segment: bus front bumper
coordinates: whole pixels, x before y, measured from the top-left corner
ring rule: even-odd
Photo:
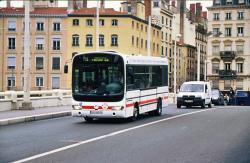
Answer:
[[[110,110],[91,110],[87,109],[89,110],[72,110],[72,117],[83,117],[100,118],[127,118],[124,110],[120,111]]]

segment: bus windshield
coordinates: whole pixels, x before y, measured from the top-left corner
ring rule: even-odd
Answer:
[[[101,54],[88,54],[80,55],[75,57],[73,62],[72,77],[73,78],[72,83],[72,90],[73,98],[78,101],[113,101],[122,100],[124,92],[124,65],[122,57],[118,55],[105,54]]]
[[[204,92],[204,85],[200,84],[183,84],[180,89],[180,92]]]

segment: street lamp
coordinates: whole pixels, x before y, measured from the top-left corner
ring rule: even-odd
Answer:
[[[176,51],[177,53],[176,48],[176,42],[177,38],[180,38],[181,36],[181,34],[177,34],[175,37],[174,48],[174,103],[176,103],[176,75],[177,67],[177,63],[176,58],[177,60],[176,55]]]

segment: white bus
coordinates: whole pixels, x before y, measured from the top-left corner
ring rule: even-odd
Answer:
[[[73,117],[84,117],[86,121],[91,121],[95,118],[128,118],[132,120],[136,120],[139,114],[148,113],[155,115],[162,115],[162,108],[168,105],[168,63],[166,58],[138,56],[130,56],[122,55],[116,52],[110,51],[102,51],[100,52],[94,52],[79,54],[73,57],[72,64],[72,95],[73,99],[72,106],[73,107],[72,114]],[[67,71],[67,65],[65,68],[65,74]]]

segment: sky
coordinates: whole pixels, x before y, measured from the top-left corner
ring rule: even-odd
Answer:
[[[119,10],[120,6],[120,2],[122,1],[116,0],[106,0],[105,7],[110,8],[116,8],[114,9]],[[202,5],[205,11],[205,7],[208,7],[212,5],[212,0],[199,0],[201,1],[193,0],[186,0],[187,2],[187,8],[189,8],[189,5],[190,3],[194,3],[198,2],[202,3]],[[16,7],[20,7],[22,6],[22,2],[19,2],[24,0],[16,0],[12,2],[12,5]],[[93,7],[97,6],[97,4],[96,0],[89,0],[88,5],[89,7]],[[63,7],[66,6],[67,6],[67,1],[65,0],[59,0],[59,5]],[[0,3],[0,7],[5,7],[5,3],[6,4],[3,0]]]

